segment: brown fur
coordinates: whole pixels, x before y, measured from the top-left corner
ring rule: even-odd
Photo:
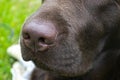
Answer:
[[[29,48],[33,48],[34,45],[32,43],[29,47],[24,44],[24,42],[22,35],[21,37],[21,43],[22,55],[25,60],[33,60],[37,67],[41,68],[42,70],[37,69],[33,74],[34,77],[31,78],[34,80],[120,80],[120,68],[119,70],[120,64],[120,10],[119,3],[120,5],[120,0],[45,0],[42,5],[40,9],[29,18],[28,18],[23,27],[23,29],[29,24],[32,22],[39,23],[52,23],[55,27],[57,30],[58,34],[56,44],[54,47],[50,47],[48,51],[35,53]],[[41,72],[43,72],[44,76],[41,76]],[[39,79],[36,78],[38,77]]]

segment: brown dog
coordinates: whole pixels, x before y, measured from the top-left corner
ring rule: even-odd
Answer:
[[[37,67],[41,68],[43,70],[37,70],[37,75],[39,75],[39,80],[120,80],[120,46],[120,5],[119,7],[120,0],[44,0],[42,6],[38,11],[28,18],[23,27],[21,35],[21,49],[24,60],[31,60],[35,63]],[[37,80],[37,78],[35,79],[33,80]]]

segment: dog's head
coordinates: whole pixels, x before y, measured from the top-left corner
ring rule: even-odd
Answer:
[[[27,19],[23,27],[21,34],[21,43],[22,55],[25,60],[33,60],[37,66],[46,70],[57,73],[58,74],[64,76],[75,76],[82,75],[88,72],[94,67],[94,63],[101,57],[102,52],[109,50],[115,49],[119,49],[120,47],[119,34],[120,30],[120,10],[119,5],[120,1],[118,0],[117,1],[113,0],[44,0],[44,1],[40,9]]]

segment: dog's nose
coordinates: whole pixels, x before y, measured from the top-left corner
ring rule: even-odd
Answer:
[[[26,46],[27,44],[28,48],[30,44],[31,45],[33,42],[35,47],[36,45],[37,47],[39,50],[39,51],[43,51],[47,50],[50,46],[50,45],[54,44],[57,36],[57,31],[55,27],[52,23],[42,23],[44,24],[40,23],[30,22],[32,23],[26,24],[24,26],[22,32],[23,40]]]

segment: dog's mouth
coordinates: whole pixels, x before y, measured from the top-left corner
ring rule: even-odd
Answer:
[[[35,64],[38,67],[47,71],[52,72],[53,72],[62,76],[76,76],[85,74],[91,67],[91,60],[87,62],[85,62],[87,61],[82,59],[83,55],[82,57],[82,53],[79,49],[79,46],[76,46],[76,44],[73,44],[67,41],[59,45],[54,46],[56,47],[50,48],[50,49],[43,52],[39,51],[35,52],[36,51],[31,50],[31,48],[27,47],[21,39],[21,48],[23,59],[29,61],[27,60],[32,60]]]

